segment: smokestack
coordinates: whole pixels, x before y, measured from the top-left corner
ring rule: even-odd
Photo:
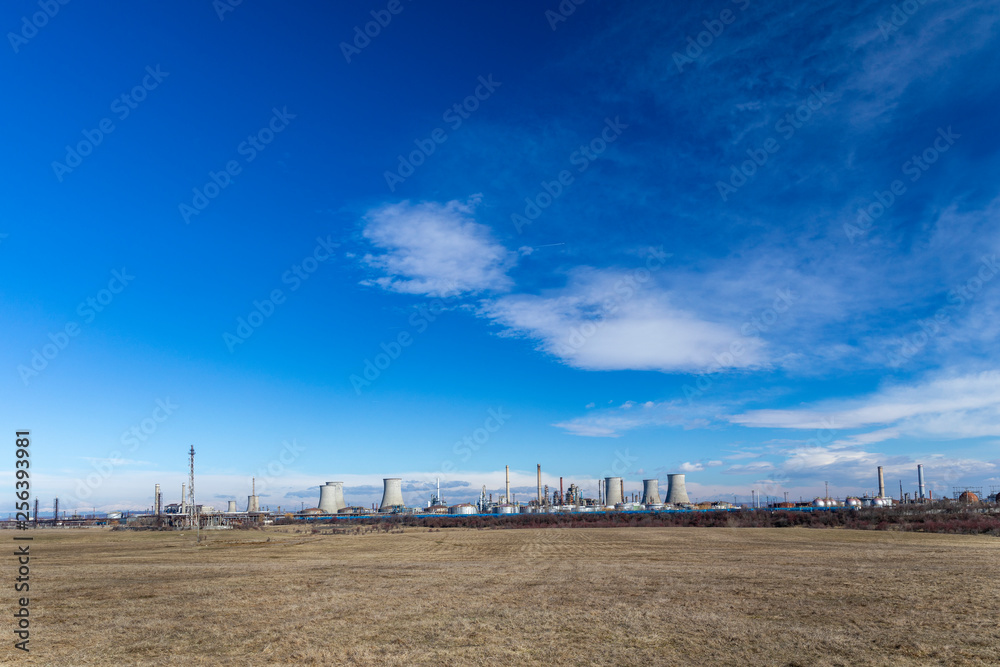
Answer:
[[[320,497],[318,507],[323,513],[335,514],[341,509],[345,507],[343,496],[343,482],[328,482],[324,485],[320,486]]]
[[[657,504],[661,503],[658,493],[658,479],[648,479],[643,481],[644,490],[642,500],[643,505]]]
[[[539,505],[541,505],[542,499],[541,469],[540,464],[537,464],[537,501]]]
[[[506,471],[505,492],[505,498],[504,502],[509,504],[511,502],[510,489],[509,466],[505,466]]]
[[[685,484],[685,474],[668,474],[668,485],[667,496],[665,502],[672,504],[690,504]]]
[[[623,479],[619,479],[619,488],[620,496],[622,497],[623,501],[625,500],[624,487]]]
[[[186,484],[182,484],[182,489],[180,506],[180,510],[181,514],[186,513],[186,509],[187,505],[186,500]]]
[[[154,510],[155,516],[159,517],[161,513],[161,489],[160,484],[155,484],[154,497]]]
[[[598,480],[598,490],[599,494],[598,502],[600,506],[604,506],[603,497],[604,480]]]
[[[925,500],[925,488],[923,470],[923,465],[919,463],[917,467],[918,481],[918,496],[920,500]]]
[[[883,470],[883,466],[878,466],[877,470],[878,478],[878,498],[885,498],[885,487]]]
[[[401,494],[401,478],[384,478],[384,491],[382,501],[378,511],[384,511],[389,510],[395,507],[402,507],[404,504]]]
[[[605,477],[605,502],[606,506],[613,506],[624,501],[622,491],[623,480],[619,477]]]

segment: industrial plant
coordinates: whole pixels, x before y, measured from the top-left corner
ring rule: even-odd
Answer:
[[[439,480],[434,494],[424,502],[408,505],[403,498],[403,478],[384,477],[381,502],[367,506],[350,504],[345,498],[344,481],[330,481],[320,484],[316,507],[293,509],[262,507],[254,479],[250,480],[250,492],[244,503],[229,499],[225,510],[197,503],[195,493],[194,448],[190,447],[188,481],[180,486],[180,501],[164,504],[160,483],[154,486],[152,507],[142,512],[111,512],[102,517],[97,514],[60,516],[56,498],[51,520],[39,517],[36,499],[34,525],[81,525],[108,523],[140,528],[214,530],[268,525],[278,521],[312,521],[384,516],[501,515],[549,513],[636,513],[765,510],[817,511],[842,509],[883,508],[905,505],[929,505],[934,502],[933,494],[926,491],[923,464],[916,465],[916,486],[912,494],[904,491],[901,479],[899,483],[899,496],[892,497],[887,491],[883,466],[878,466],[876,472],[877,492],[859,496],[831,497],[829,491],[810,500],[789,501],[786,493],[782,498],[763,496],[755,489],[750,490],[750,503],[740,504],[720,500],[692,502],[687,491],[685,473],[666,474],[666,492],[661,494],[658,478],[642,479],[642,493],[626,493],[624,477],[610,476],[598,480],[596,497],[587,496],[578,484],[559,478],[558,489],[543,483],[541,465],[536,465],[537,482],[532,497],[518,499],[511,490],[510,467],[506,466],[503,493],[492,494],[483,486],[476,502],[448,503],[443,499]],[[994,487],[987,496],[980,487],[955,487],[950,498],[939,498],[938,502],[968,505],[1000,501],[1000,487]]]

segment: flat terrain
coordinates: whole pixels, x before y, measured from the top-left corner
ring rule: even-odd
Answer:
[[[411,528],[401,534],[317,535],[275,527],[266,531],[214,531],[202,547],[187,533],[135,533],[93,529],[32,531],[30,657],[6,645],[0,654],[3,664],[94,665],[309,664],[408,665],[645,665],[1000,665],[1000,539],[992,537],[820,529],[666,528],[479,530]],[[13,591],[5,582],[6,608],[13,608]],[[12,637],[8,614],[3,636]],[[13,565],[3,568],[12,581]]]

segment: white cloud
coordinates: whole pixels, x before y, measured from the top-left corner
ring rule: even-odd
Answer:
[[[704,465],[700,463],[685,462],[681,464],[676,468],[682,473],[689,473],[698,472],[704,470]]]
[[[506,291],[512,283],[506,272],[516,264],[517,255],[495,241],[489,228],[476,222],[471,216],[478,199],[474,198],[467,202],[451,201],[444,204],[433,202],[412,203],[406,201],[381,207],[368,212],[363,236],[383,252],[379,254],[366,254],[364,260],[369,266],[381,270],[385,275],[366,282],[391,291],[440,297],[488,291]]]
[[[484,304],[481,313],[505,327],[504,335],[520,335],[539,341],[538,349],[554,356],[571,366],[586,370],[708,371],[723,368],[745,368],[761,365],[763,343],[757,338],[742,336],[737,326],[711,321],[674,304],[672,294],[648,278],[646,284],[636,282],[635,273],[582,267],[571,271],[568,286],[538,295],[508,295]],[[739,355],[729,355],[734,343],[739,346]]]
[[[854,444],[863,444],[891,438],[904,434],[931,437],[967,438],[995,435],[1000,431],[1000,371],[987,371],[976,374],[943,377],[908,386],[902,385],[886,387],[867,397],[845,401],[828,401],[799,409],[781,410],[758,410],[728,417],[731,422],[750,427],[806,429],[846,429],[876,426],[888,427],[867,435],[854,437]]]
[[[698,409],[686,405],[681,401],[668,401],[660,403],[646,402],[641,404],[631,401],[627,401],[615,408],[599,409],[583,416],[566,421],[553,424],[556,428],[561,428],[574,435],[597,437],[619,437],[626,431],[652,426],[667,426],[689,428],[710,426],[710,420],[704,416],[716,410],[711,406],[702,406]]]

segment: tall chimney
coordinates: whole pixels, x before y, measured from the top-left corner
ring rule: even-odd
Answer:
[[[540,464],[537,464],[537,501],[540,506],[542,501],[541,478],[541,468]]]
[[[155,484],[154,499],[154,508],[155,516],[160,516],[161,512],[161,491],[160,484]]]
[[[878,466],[877,470],[878,478],[878,498],[885,498],[885,487],[883,470],[883,466]]]
[[[560,504],[564,504],[563,480],[563,477],[560,477],[560,491],[559,502]]]
[[[623,503],[625,499],[624,490],[624,485],[623,478],[620,478],[619,482],[620,484],[620,498],[621,496]]]
[[[918,496],[920,500],[925,500],[925,488],[923,470],[923,465],[919,463],[917,467],[918,481]]]
[[[182,483],[182,489],[180,506],[180,510],[181,514],[186,513],[186,499],[185,501],[186,493],[186,484]]]
[[[504,502],[509,504],[511,502],[510,491],[509,465],[505,466],[506,471],[505,494],[505,498]]]

